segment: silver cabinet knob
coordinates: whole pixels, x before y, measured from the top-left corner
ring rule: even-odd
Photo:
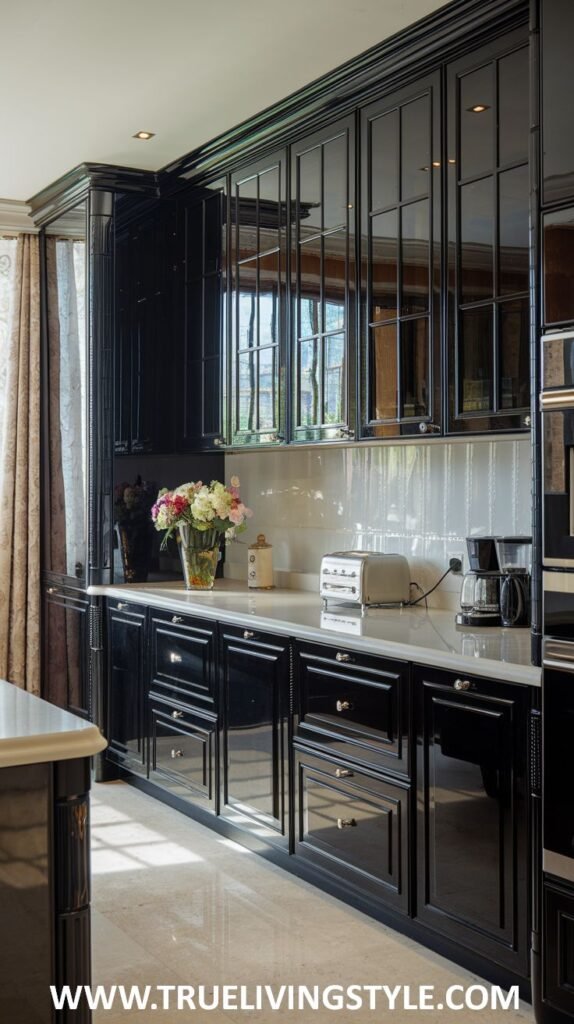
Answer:
[[[253,631],[245,629],[243,633],[243,637],[246,641],[247,640],[254,638],[255,634]]]
[[[339,435],[341,438],[354,439],[355,434],[353,430],[347,427],[342,427],[339,431]]]
[[[285,435],[284,435],[280,433],[275,433],[270,436],[270,441],[273,442],[283,442],[285,439]]]
[[[169,660],[173,664],[181,663],[182,661],[182,657],[181,655],[171,651]]]
[[[531,417],[530,415],[526,415],[523,419],[523,425],[528,428],[532,427],[531,426]]]
[[[336,661],[340,663],[345,662],[349,662],[352,660],[350,654],[346,652],[337,652],[335,658]]]
[[[336,700],[336,711],[341,712],[351,709],[352,705],[350,701],[346,700]]]
[[[436,433],[440,432],[440,426],[431,422],[423,421],[419,423],[419,432],[422,434],[432,433]]]
[[[356,827],[357,823],[356,819],[352,818],[349,819],[339,818],[337,820],[337,828],[342,830],[343,829],[351,827]]]
[[[225,439],[222,437],[215,437],[213,441],[214,446],[215,446],[219,447],[225,445]]]
[[[182,718],[185,712],[177,710],[173,710],[171,714],[171,717],[176,720]]]
[[[454,683],[454,689],[458,691],[465,691],[471,688],[471,684],[469,680],[456,679]]]
[[[183,757],[183,751],[180,749],[172,749],[171,752],[171,758],[174,759]]]
[[[183,618],[181,616],[173,615],[171,620],[172,624],[177,625],[175,624],[180,624],[183,622]]]
[[[128,606],[127,602],[118,602],[116,608],[117,606],[117,610],[122,610],[128,607]]]
[[[58,593],[58,589],[55,587],[53,587],[52,586],[47,588],[46,593],[50,595],[53,595]]]
[[[351,770],[343,768],[337,768],[335,771],[335,778],[342,778],[353,777],[354,773]]]

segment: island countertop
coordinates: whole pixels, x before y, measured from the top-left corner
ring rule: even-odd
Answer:
[[[0,768],[89,757],[106,748],[106,741],[96,726],[23,690],[4,680],[0,680]]]
[[[531,664],[531,638],[529,629],[480,628],[470,629],[456,628],[454,612],[417,606],[409,608],[371,608],[363,612],[351,606],[331,604],[326,611],[318,594],[310,591],[279,589],[260,591],[249,589],[245,583],[229,579],[219,579],[212,591],[186,591],[181,582],[95,586],[89,589],[91,594],[240,625],[313,641],[333,644],[338,642],[348,648],[459,672],[537,686],[541,684],[541,669]]]

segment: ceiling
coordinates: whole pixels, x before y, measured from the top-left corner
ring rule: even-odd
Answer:
[[[157,169],[174,160],[443,5],[442,0],[214,0],[98,0],[25,0],[2,4],[2,57],[0,61],[0,94],[3,98],[0,144],[0,198],[24,201],[79,163],[89,161]],[[131,138],[140,129],[157,133],[148,143]]]

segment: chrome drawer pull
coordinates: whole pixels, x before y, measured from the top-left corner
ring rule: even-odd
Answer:
[[[172,710],[171,717],[174,719],[179,719],[183,717],[184,713],[183,711],[174,710],[173,712]]]
[[[337,768],[335,772],[335,777],[340,778],[353,777],[354,775],[353,771],[345,768]]]
[[[174,625],[180,624],[184,621],[182,617],[177,615],[173,615],[171,621]]]
[[[357,825],[356,819],[352,818],[349,819],[339,818],[337,820],[337,828],[341,830],[347,828],[352,827],[356,827]]]
[[[48,587],[46,591],[46,593],[51,595],[58,594],[58,589],[54,587]]]
[[[338,663],[344,662],[349,662],[352,660],[351,655],[345,652],[337,652],[335,658]]]
[[[118,602],[116,608],[117,606],[117,610],[122,610],[128,607],[128,604],[125,602]]]
[[[243,639],[248,640],[254,638],[255,634],[253,631],[248,630],[244,630],[243,635]]]
[[[336,700],[336,711],[341,712],[346,711],[352,709],[353,706],[351,702],[347,700]]]
[[[471,684],[469,680],[456,679],[454,683],[454,689],[458,691],[465,691],[471,688]]]
[[[180,749],[172,749],[171,752],[171,758],[174,759],[183,757],[183,751]]]
[[[182,656],[179,654],[172,652],[170,654],[170,662],[175,664],[176,663],[181,663],[182,661]]]

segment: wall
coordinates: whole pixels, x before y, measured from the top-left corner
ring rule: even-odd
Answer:
[[[465,537],[472,534],[531,534],[530,490],[531,474],[529,439],[432,441],[421,444],[374,445],[249,452],[225,455],[226,481],[234,473],[240,477],[242,499],[255,511],[247,532],[228,548],[225,575],[235,578],[246,578],[246,546],[262,531],[274,546],[274,563],[277,585],[316,587],[321,556],[330,551],[358,548],[405,554],[411,566],[411,577],[427,590],[445,570],[450,556],[464,554],[467,569]],[[436,607],[457,608],[460,578],[449,576],[428,601]]]

